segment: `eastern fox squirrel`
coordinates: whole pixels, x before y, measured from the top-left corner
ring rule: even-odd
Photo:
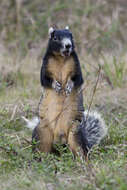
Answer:
[[[81,86],[83,83],[83,79],[79,61],[75,48],[72,34],[67,26],[64,30],[59,30],[52,28],[49,29],[49,40],[47,49],[44,57],[40,75],[41,85],[43,86],[44,90],[43,98],[39,106],[39,118],[37,122],[35,122],[36,127],[34,128],[32,138],[33,141],[39,141],[39,150],[43,152],[53,152],[53,145],[57,143],[64,144],[68,144],[72,152],[76,155],[79,147],[80,147],[85,155],[86,156],[90,148],[95,144],[99,143],[100,140],[105,136],[107,129],[99,115],[95,113],[89,113],[89,115],[84,111],[83,102],[83,98],[81,90]],[[29,122],[27,119],[29,127]]]

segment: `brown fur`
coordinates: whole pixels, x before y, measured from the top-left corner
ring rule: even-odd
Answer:
[[[47,71],[51,74],[52,78],[58,81],[62,84],[62,91],[59,95],[54,89],[46,88],[45,88],[44,92],[44,96],[39,108],[40,123],[38,127],[38,131],[40,143],[39,147],[41,151],[46,152],[51,152],[53,144],[57,143],[66,144],[66,143],[70,144],[70,147],[75,154],[77,148],[77,144],[75,142],[72,131],[73,121],[78,117],[80,117],[80,114],[78,110],[78,89],[73,89],[70,95],[66,96],[64,90],[67,83],[70,79],[72,75],[75,71],[75,65],[72,57],[66,58],[66,59],[60,56],[55,56],[57,57],[51,57],[48,62],[47,69]]]

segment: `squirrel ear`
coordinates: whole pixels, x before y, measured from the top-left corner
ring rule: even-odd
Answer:
[[[66,26],[65,29],[68,30],[69,30],[69,26]]]
[[[53,32],[54,32],[54,28],[52,26],[51,28],[50,26],[49,30],[48,34],[49,32],[49,34],[50,39]]]

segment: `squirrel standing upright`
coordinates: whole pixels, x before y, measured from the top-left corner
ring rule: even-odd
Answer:
[[[58,30],[51,27],[49,30],[49,40],[48,45],[43,61],[40,78],[44,91],[43,98],[39,106],[39,117],[37,121],[33,120],[33,123],[25,119],[28,123],[28,127],[33,129],[32,140],[35,141],[39,141],[38,147],[40,151],[45,152],[53,152],[53,145],[58,143],[61,144],[68,144],[72,152],[73,152],[76,156],[80,146],[80,148],[86,157],[88,152],[94,145],[99,143],[102,138],[106,135],[107,129],[102,118],[97,112],[93,112],[87,113],[87,111],[84,112],[82,91],[81,90],[81,86],[83,83],[83,79],[79,60],[75,49],[73,37],[68,27],[62,30]]]

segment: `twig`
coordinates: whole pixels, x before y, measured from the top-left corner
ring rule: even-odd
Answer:
[[[18,141],[19,145],[21,145],[21,142],[19,137],[16,133],[16,137]]]
[[[90,110],[93,100],[94,96],[96,92],[97,86],[99,81],[101,70],[101,66],[99,64],[99,67],[97,79],[94,87],[93,92],[90,103],[88,109],[87,115],[86,118],[86,123],[89,115]]]
[[[21,149],[23,151],[33,146],[31,145],[30,145],[26,147]]]
[[[13,120],[16,113],[17,105],[16,105],[13,110],[13,112],[11,116],[10,121],[12,121]]]
[[[31,144],[31,141],[27,140],[26,138],[22,137],[23,141],[24,140],[29,144]]]

